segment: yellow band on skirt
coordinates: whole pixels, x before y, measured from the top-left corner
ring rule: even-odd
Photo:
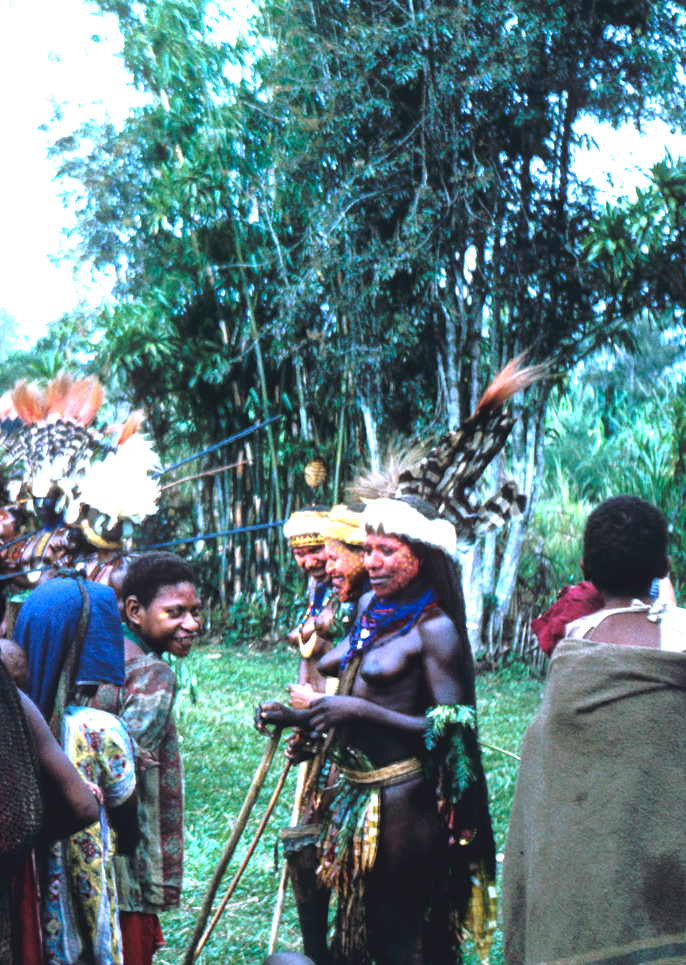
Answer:
[[[380,788],[394,786],[412,778],[423,774],[423,763],[418,757],[411,757],[371,771],[360,771],[341,768],[342,773],[349,782],[356,785],[366,786],[372,788]]]

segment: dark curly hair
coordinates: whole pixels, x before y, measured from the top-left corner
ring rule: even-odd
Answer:
[[[147,607],[155,599],[161,588],[187,582],[195,584],[196,578],[193,567],[185,560],[171,552],[156,551],[141,555],[130,562],[120,591],[123,601],[134,595],[143,607]]]
[[[647,595],[653,579],[665,576],[667,568],[667,519],[657,507],[637,497],[622,495],[607,500],[595,509],[588,518],[584,534],[584,574],[601,592],[640,597]]]

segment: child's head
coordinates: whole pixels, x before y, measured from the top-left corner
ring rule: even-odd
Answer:
[[[200,628],[200,602],[197,594],[194,571],[189,563],[172,553],[166,552],[150,552],[130,562],[122,587],[126,622],[156,653],[168,651],[176,656],[186,656]]]
[[[583,565],[584,575],[605,595],[640,597],[647,596],[653,579],[665,577],[670,567],[666,553],[667,543],[667,520],[658,508],[637,497],[623,495],[609,499],[596,508],[589,516],[585,527]]]
[[[28,661],[27,656],[21,646],[11,640],[0,638],[0,659],[5,666],[15,684],[19,689],[26,690],[28,687]]]

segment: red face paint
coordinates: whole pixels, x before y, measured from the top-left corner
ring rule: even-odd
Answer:
[[[355,548],[337,540],[326,540],[326,572],[330,576],[332,584],[338,595],[340,600],[344,602],[349,599],[354,590],[363,582],[366,573],[363,552],[361,547]]]
[[[420,561],[408,544],[394,536],[368,534],[363,545],[364,555],[364,564],[369,573],[372,589],[378,597],[386,598],[394,596],[410,584],[418,575],[420,568]]]

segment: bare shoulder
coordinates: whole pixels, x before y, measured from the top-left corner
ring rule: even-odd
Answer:
[[[460,642],[457,629],[451,618],[441,608],[435,607],[417,624],[422,642],[422,650],[425,656],[441,660],[450,660],[459,650]]]
[[[369,590],[361,596],[358,602],[358,607],[357,612],[358,616],[364,612],[365,612],[372,600],[374,599],[375,595],[373,590]]]

